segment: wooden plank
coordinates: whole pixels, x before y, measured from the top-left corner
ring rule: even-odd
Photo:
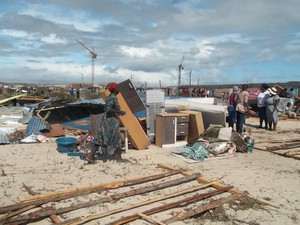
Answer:
[[[142,213],[137,213],[137,215],[144,219],[146,219],[146,220],[155,224],[163,225],[167,225],[166,224],[159,221],[155,220],[148,216]]]
[[[273,151],[280,150],[289,149],[293,148],[300,147],[300,142],[295,142],[291,143],[286,143],[274,146],[270,146],[265,149],[268,151]]]
[[[146,110],[146,108],[140,97],[134,87],[134,86],[130,80],[131,79],[129,79],[117,84],[118,85],[118,89],[122,94],[122,95],[126,101],[127,104],[133,113],[134,114],[144,110]]]
[[[118,117],[120,122],[122,126],[126,127],[128,131],[128,135],[130,143],[138,150],[142,150],[148,148],[150,144],[150,141],[135,115],[134,115],[129,107],[126,102],[121,92],[117,95],[117,96],[121,109],[126,111],[126,114],[122,116]],[[105,91],[101,91],[100,94],[103,99],[106,100],[108,96],[111,93],[107,90]]]
[[[284,157],[291,158],[295,159],[300,160],[300,156],[294,155],[288,155],[284,153],[280,153],[275,151],[270,151],[273,153]]]
[[[296,149],[298,150],[293,150],[283,153],[286,155],[292,156],[300,154],[300,150]]]
[[[0,100],[0,104],[2,104],[10,101],[15,99],[28,95],[26,94],[23,94],[14,96],[4,99]]]

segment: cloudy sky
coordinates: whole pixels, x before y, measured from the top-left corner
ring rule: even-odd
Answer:
[[[1,82],[67,83],[84,82],[106,83],[110,81],[120,82],[130,78],[135,84],[144,84],[146,81],[148,86],[172,86],[178,84],[179,64],[183,64],[180,83],[184,85],[209,84],[236,84],[258,82],[284,82],[300,80],[300,0],[294,0],[189,0],[25,0],[0,0],[0,46]],[[94,64],[94,80],[92,74],[92,65],[91,54],[77,40],[81,42],[90,50],[97,54]]]

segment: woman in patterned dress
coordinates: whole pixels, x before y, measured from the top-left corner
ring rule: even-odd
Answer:
[[[122,160],[121,154],[122,152],[122,141],[120,132],[119,127],[120,129],[120,124],[118,118],[121,115],[125,115],[125,111],[121,110],[116,96],[119,94],[118,85],[113,82],[107,85],[108,89],[111,93],[109,95],[106,100],[105,109],[105,113],[104,111],[102,118],[101,116],[99,128],[97,134],[93,140],[93,146],[90,153],[87,158],[87,161],[92,162],[95,160],[94,154],[100,146],[102,147],[115,149],[114,157],[115,156],[117,160]]]

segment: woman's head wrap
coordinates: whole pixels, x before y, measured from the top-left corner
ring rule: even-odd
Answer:
[[[236,86],[234,86],[233,89],[234,92],[237,92],[239,88]]]
[[[112,82],[107,85],[108,86],[108,90],[111,92],[115,90],[116,88],[117,90],[118,84],[114,82]]]
[[[269,87],[269,85],[265,83],[263,83],[261,87],[265,89],[266,91]]]

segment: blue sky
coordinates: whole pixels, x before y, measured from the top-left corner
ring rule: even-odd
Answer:
[[[176,86],[178,82],[178,67],[184,55],[181,84],[215,84],[270,83],[294,81],[300,81],[300,0],[254,0],[248,1],[232,0],[99,0],[23,0],[0,0],[0,46],[1,82],[32,82],[46,84],[93,82],[91,54],[76,41],[79,40],[97,55],[94,68],[94,82],[104,84],[111,81],[120,82],[130,78],[137,86],[147,82],[147,86],[158,86],[160,82],[164,86]]]

